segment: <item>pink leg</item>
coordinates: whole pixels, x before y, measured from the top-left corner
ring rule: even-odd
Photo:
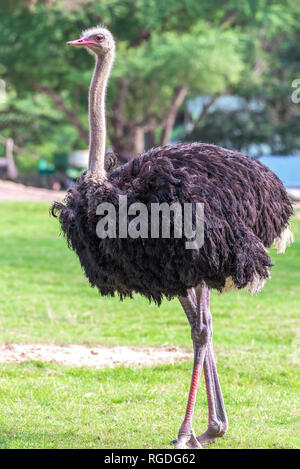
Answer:
[[[189,448],[196,449],[201,447],[192,428],[192,423],[197,391],[204,362],[207,351],[207,347],[211,336],[210,325],[207,319],[207,295],[208,287],[204,284],[196,290],[197,304],[196,309],[194,302],[193,293],[190,291],[188,297],[184,298],[180,297],[179,299],[185,311],[191,326],[191,336],[193,341],[194,353],[194,361],[192,377],[190,389],[186,411],[184,419],[179,431],[178,438],[175,444],[176,448]]]
[[[204,446],[214,442],[216,438],[224,435],[228,428],[228,421],[225,409],[223,397],[218,377],[214,355],[213,351],[212,338],[209,342],[207,349],[207,353],[204,362],[204,374],[205,380],[209,414],[208,423],[208,428],[204,433],[197,437],[197,440]],[[206,302],[207,320],[210,326],[211,333],[213,332],[212,327],[212,319],[209,306],[210,294],[208,289],[206,295]]]
[[[228,428],[228,421],[225,409],[224,402],[218,376],[213,352],[212,343],[208,344],[207,354],[204,363],[204,373],[205,379],[209,413],[208,426],[207,430],[204,433],[197,437],[197,440],[204,446],[214,442],[216,438],[221,437],[225,434]]]
[[[215,441],[216,438],[224,435],[228,427],[228,423],[222,394],[218,378],[212,346],[212,320],[209,308],[209,301],[210,293],[208,288],[203,282],[203,285],[194,290],[190,290],[186,298],[179,298],[191,326],[194,349],[194,364],[191,385],[185,417],[179,431],[178,440],[176,440],[176,448],[201,448],[201,445],[207,445]],[[204,368],[204,372],[208,404],[209,416],[208,427],[206,431],[195,439],[195,434],[192,428],[192,421],[198,386],[202,367]]]

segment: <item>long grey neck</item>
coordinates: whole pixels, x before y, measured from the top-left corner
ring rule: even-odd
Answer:
[[[114,52],[110,51],[102,57],[96,56],[95,68],[91,82],[89,93],[89,116],[90,132],[89,155],[89,170],[91,175],[97,179],[104,180],[106,175],[104,167],[104,163],[106,140],[105,98],[107,85],[114,58]]]

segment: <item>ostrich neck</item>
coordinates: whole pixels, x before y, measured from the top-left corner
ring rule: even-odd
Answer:
[[[89,116],[90,132],[89,155],[89,168],[91,175],[95,176],[99,179],[104,179],[106,174],[104,167],[104,161],[106,141],[105,99],[106,89],[114,57],[114,55],[111,51],[102,57],[96,56],[95,68],[91,82],[89,94]]]

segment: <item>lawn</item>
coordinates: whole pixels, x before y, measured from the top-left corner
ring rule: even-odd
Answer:
[[[1,270],[0,293],[0,342],[117,345],[150,346],[174,345],[191,349],[190,334],[186,319],[177,301],[166,302],[159,308],[140,297],[122,302],[117,299],[100,298],[95,290],[91,289],[83,275],[75,255],[67,249],[64,239],[58,236],[58,222],[48,216],[47,203],[0,203],[0,258]],[[132,368],[120,367],[113,369],[95,370],[62,366],[37,362],[29,362],[22,364],[0,364],[0,448],[171,448],[169,443],[176,435],[184,413],[191,371],[191,362],[145,368]],[[299,448],[297,436],[297,408],[299,352],[300,244],[299,222],[294,221],[293,225],[296,241],[286,254],[277,256],[271,251],[273,261],[272,278],[260,294],[252,297],[245,292],[237,292],[224,295],[213,293],[211,305],[214,322],[214,343],[230,427],[225,438],[217,442],[215,448]],[[196,410],[195,430],[198,434],[205,428],[207,416],[204,387],[202,383]]]

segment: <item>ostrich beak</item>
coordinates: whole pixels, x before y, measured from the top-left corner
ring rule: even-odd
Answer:
[[[94,41],[93,41],[88,38],[81,38],[76,40],[67,42],[67,45],[76,46],[82,46],[95,45],[99,45]]]

